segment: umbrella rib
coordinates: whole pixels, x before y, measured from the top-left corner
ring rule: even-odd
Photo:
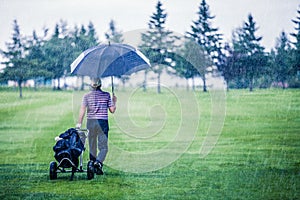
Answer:
[[[101,78],[105,70],[104,71],[100,69],[105,66],[101,66],[102,57],[107,48],[107,46],[106,46],[101,50],[103,51],[98,52],[99,59],[98,60],[98,68],[96,65],[97,69],[96,76],[99,78]],[[103,62],[102,63],[103,65]]]
[[[101,66],[100,67],[101,61],[101,59],[99,59],[98,62],[98,67],[96,75],[98,78],[101,78],[101,74],[99,77],[100,71],[99,73]],[[101,57],[100,53],[99,54]]]

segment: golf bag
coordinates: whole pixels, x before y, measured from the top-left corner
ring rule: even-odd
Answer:
[[[83,151],[85,150],[83,142],[81,140],[77,130],[73,128],[71,128],[59,135],[59,139],[56,143],[53,149],[55,153],[54,157],[60,164],[63,168],[78,167],[79,162],[78,158],[82,152]]]

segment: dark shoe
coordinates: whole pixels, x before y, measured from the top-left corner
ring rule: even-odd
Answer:
[[[101,162],[97,161],[94,163],[94,169],[96,174],[99,175],[103,175],[103,169],[102,171],[103,164]]]

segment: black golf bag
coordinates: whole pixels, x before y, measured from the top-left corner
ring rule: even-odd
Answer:
[[[78,157],[79,157],[81,153],[85,150],[84,144],[81,140],[79,134],[77,130],[73,128],[71,128],[59,135],[60,140],[58,140],[53,148],[55,154],[54,156],[56,160],[60,163],[59,165],[64,168],[77,167],[78,167],[79,161]]]

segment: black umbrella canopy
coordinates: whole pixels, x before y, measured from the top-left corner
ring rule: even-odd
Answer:
[[[116,76],[127,75],[141,70],[146,69],[151,67],[149,60],[140,51],[129,45],[125,44],[103,44],[88,49],[79,55],[74,61],[71,65],[71,74],[74,74],[88,76],[95,78],[101,78],[111,76]]]

